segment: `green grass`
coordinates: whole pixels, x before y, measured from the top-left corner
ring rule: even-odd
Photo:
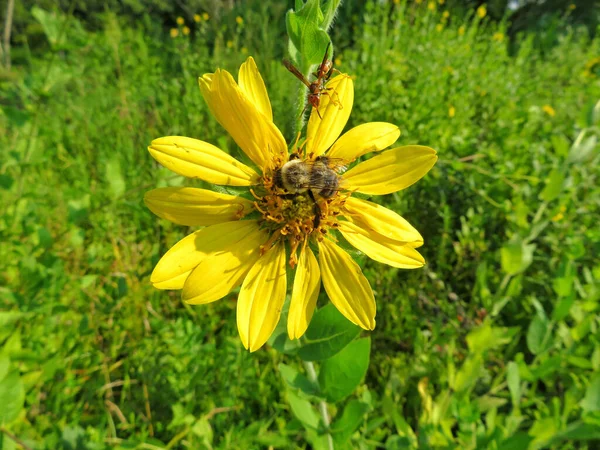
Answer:
[[[600,298],[598,146],[590,137],[598,134],[598,112],[592,110],[600,95],[599,77],[585,65],[600,54],[600,42],[573,28],[557,36],[553,46],[540,51],[535,36],[524,34],[509,46],[497,33],[505,33],[504,25],[474,18],[442,17],[442,10],[368,3],[363,16],[336,23],[333,33],[340,70],[355,75],[355,106],[347,128],[369,121],[389,121],[401,126],[400,144],[418,143],[436,148],[441,159],[427,177],[413,187],[377,200],[400,213],[424,234],[426,267],[417,271],[398,271],[359,257],[376,295],[378,310],[368,376],[357,394],[373,406],[351,448],[471,448],[594,448],[600,436],[600,351],[598,302]],[[104,28],[92,33],[64,14],[53,19],[65,33],[43,52],[14,48],[15,68],[1,83],[0,148],[0,309],[23,314],[0,313],[0,355],[8,356],[24,387],[25,405],[16,420],[4,428],[34,449],[135,448],[306,448],[303,430],[291,413],[276,365],[298,363],[268,347],[251,355],[242,348],[235,325],[235,295],[210,305],[191,307],[182,304],[178,294],[154,290],[148,276],[161,255],[190,230],[154,217],[142,204],[143,193],[151,188],[189,183],[156,164],[145,149],[153,137],[183,135],[205,140],[238,155],[235,145],[210,115],[199,92],[196,77],[221,66],[235,73],[248,54],[253,55],[265,79],[273,105],[275,121],[291,141],[297,82],[279,62],[285,50],[283,6],[263,6],[262,11],[247,11],[241,27],[230,17],[193,27],[192,37],[173,38],[148,20],[133,29],[108,12],[103,17]],[[0,450],[16,448],[7,434],[0,438]],[[588,129],[582,142],[575,142],[582,129]]]

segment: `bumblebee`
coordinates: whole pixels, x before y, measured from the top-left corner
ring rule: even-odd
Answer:
[[[346,168],[335,161],[325,156],[319,156],[313,161],[302,161],[297,154],[293,154],[288,162],[274,172],[274,184],[278,187],[293,195],[307,193],[314,202],[313,212],[315,216],[313,225],[315,229],[319,226],[321,217],[321,210],[315,197],[315,194],[325,199],[330,198],[340,189],[340,183],[339,174]]]

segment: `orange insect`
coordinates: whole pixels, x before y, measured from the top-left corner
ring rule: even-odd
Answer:
[[[334,89],[330,88],[325,88],[325,84],[329,79],[334,70],[332,61],[327,58],[328,53],[331,43],[328,43],[323,60],[317,69],[313,74],[316,78],[314,81],[310,82],[289,60],[285,59],[283,61],[284,66],[305,85],[306,85],[309,91],[308,98],[308,102],[301,114],[302,116],[309,104],[317,109],[317,113],[322,120],[322,118],[318,110],[320,103],[321,95],[328,95],[333,103],[340,109],[342,109],[342,105],[337,97],[337,93],[334,92],[336,98],[328,92]]]

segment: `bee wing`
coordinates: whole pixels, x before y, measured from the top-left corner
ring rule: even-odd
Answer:
[[[321,164],[323,163],[327,165],[327,167],[331,169],[337,173],[343,173],[347,170],[349,162],[348,160],[341,158],[337,158],[321,157],[323,158],[312,161],[305,161],[306,165],[313,166],[316,164]]]

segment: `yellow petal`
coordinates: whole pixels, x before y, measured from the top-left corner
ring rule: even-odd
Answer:
[[[264,82],[253,58],[249,57],[240,67],[238,78],[240,88],[253,105],[266,117],[273,122],[273,118],[271,105]]]
[[[169,136],[153,140],[148,150],[153,157],[162,165],[176,173],[191,178],[198,178],[208,182],[221,185],[246,186],[257,184],[259,180],[258,174],[253,170],[216,147],[206,142],[186,137]]]
[[[359,250],[374,260],[394,267],[406,269],[421,268],[425,263],[423,257],[413,248],[409,245],[404,244],[400,244],[396,241],[387,238],[377,233],[370,232],[350,222],[344,221],[339,221],[339,230],[349,243]]]
[[[436,151],[428,147],[415,145],[411,145],[388,150],[360,163],[342,176],[345,181],[344,188],[367,194],[380,195],[392,193],[406,188],[413,184],[425,175],[433,166],[437,160]]]
[[[316,109],[311,107],[311,115],[308,123],[306,146],[308,154],[312,153],[316,156],[323,154],[336,140],[346,125],[352,109],[354,96],[353,83],[352,79],[346,74],[342,74],[330,80],[326,85],[327,94],[322,94],[320,98],[320,105],[318,109],[318,114]]]
[[[365,329],[372,330],[375,326],[376,307],[373,293],[368,281],[363,274],[360,268],[346,252],[327,238],[319,243],[319,265],[321,270],[322,282],[331,301],[344,316],[353,323]]]
[[[218,70],[213,74],[205,75],[199,79],[200,89],[212,113],[220,124],[225,128],[237,144],[256,165],[262,169],[270,165],[274,155],[281,155],[284,159],[287,155],[287,145],[281,133],[275,124],[260,112],[240,88],[229,73],[223,70]]]
[[[224,223],[210,226],[195,232],[179,241],[159,260],[151,276],[150,280],[155,287],[161,289],[181,289],[192,271],[208,256],[216,252],[220,252],[258,230],[258,222],[253,220]]]
[[[214,225],[207,228],[222,228],[218,233],[203,240],[203,245],[212,250],[197,266],[192,272],[186,281],[183,288],[182,297],[185,302],[191,304],[200,304],[209,303],[221,299],[235,288],[239,286],[248,272],[260,255],[260,248],[268,239],[268,234],[263,230],[259,229],[257,221],[247,221],[233,222],[240,224],[247,222],[252,222],[252,226],[248,226],[241,229],[226,229],[223,224]],[[225,241],[225,243],[218,246],[212,243],[210,239]]]
[[[269,338],[277,325],[285,299],[287,286],[286,281],[286,257],[284,244],[281,242],[275,245],[256,261],[245,278],[238,298],[237,309],[237,326],[243,345],[252,352],[258,350]]]
[[[403,243],[410,243],[413,248],[420,247],[423,243],[423,239],[420,233],[402,217],[393,211],[385,207],[375,203],[353,197],[349,197],[344,204],[344,217],[351,221],[360,227],[371,232],[377,233],[387,238]]]
[[[371,152],[380,151],[390,146],[397,140],[400,135],[400,129],[395,125],[383,122],[373,122],[360,125],[353,128],[340,137],[331,148],[327,154],[328,157],[341,159],[350,162],[363,155]]]
[[[168,187],[151,190],[144,195],[144,202],[153,213],[162,218],[178,224],[190,226],[203,226],[232,221],[240,219],[253,210],[253,203],[245,198],[214,192],[209,190],[187,187]]]
[[[291,299],[287,325],[288,333],[290,339],[298,339],[304,334],[309,324],[315,309],[320,288],[320,272],[317,260],[308,246],[301,249],[295,276]]]

